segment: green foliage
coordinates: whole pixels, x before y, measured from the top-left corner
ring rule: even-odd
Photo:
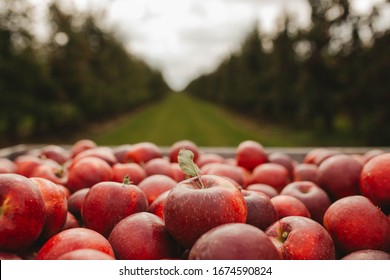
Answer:
[[[110,32],[99,27],[101,15],[66,13],[54,2],[50,7],[50,27],[51,33],[49,43],[38,44],[28,30],[32,23],[30,16],[32,8],[27,0],[16,1],[3,0],[5,9],[0,12],[0,120],[0,144],[6,145],[42,139],[42,135],[67,135],[93,122],[104,120],[124,113],[147,102],[157,100],[165,95],[168,89],[160,73],[153,71],[140,61],[131,56],[119,40]]]
[[[336,133],[352,135],[366,145],[388,145],[390,138],[390,114],[388,108],[390,103],[388,70],[389,64],[389,30],[381,33],[373,28],[377,16],[376,9],[370,16],[357,16],[350,13],[348,0],[309,0],[312,10],[312,23],[310,29],[293,32],[294,22],[286,14],[279,31],[272,40],[272,49],[263,49],[262,43],[271,40],[255,28],[242,47],[242,52],[231,56],[213,73],[199,78],[191,83],[187,89],[189,93],[226,106],[259,121],[274,122],[294,128],[305,129],[312,129],[320,135]],[[362,28],[374,35],[369,43],[362,41],[359,35]],[[339,30],[350,30],[350,38]],[[341,126],[339,120],[344,120]]]

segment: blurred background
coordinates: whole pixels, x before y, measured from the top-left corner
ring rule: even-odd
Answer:
[[[0,0],[0,146],[4,147],[24,143],[70,143],[81,138],[89,138],[106,145],[116,145],[149,140],[159,145],[169,145],[178,140],[187,138],[203,146],[231,146],[250,138],[270,146],[389,146],[390,140],[390,33],[390,0],[147,0],[143,1],[123,0],[110,1],[106,0]]]

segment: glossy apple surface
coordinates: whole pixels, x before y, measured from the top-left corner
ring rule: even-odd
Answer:
[[[237,165],[242,167],[250,171],[251,171],[256,167],[264,163],[268,162],[268,155],[265,150],[263,146],[259,143],[251,140],[247,140],[242,142],[237,146],[236,153],[236,159]]]

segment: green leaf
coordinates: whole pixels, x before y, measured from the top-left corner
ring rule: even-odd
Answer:
[[[178,162],[179,166],[184,173],[188,176],[193,177],[200,176],[201,172],[198,166],[194,163],[193,158],[194,160],[194,155],[192,151],[183,148],[179,151],[178,158]]]

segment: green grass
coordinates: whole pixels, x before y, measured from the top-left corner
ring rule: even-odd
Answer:
[[[260,142],[265,146],[277,147],[325,145],[321,142],[322,136],[319,140],[311,131],[301,131],[273,125],[256,123],[208,102],[197,99],[185,93],[171,93],[161,101],[116,120],[101,125],[91,134],[84,136],[92,139],[100,145],[117,145],[147,141],[163,146],[169,146],[179,140],[188,139],[200,146],[237,146],[241,141],[249,139]]]

